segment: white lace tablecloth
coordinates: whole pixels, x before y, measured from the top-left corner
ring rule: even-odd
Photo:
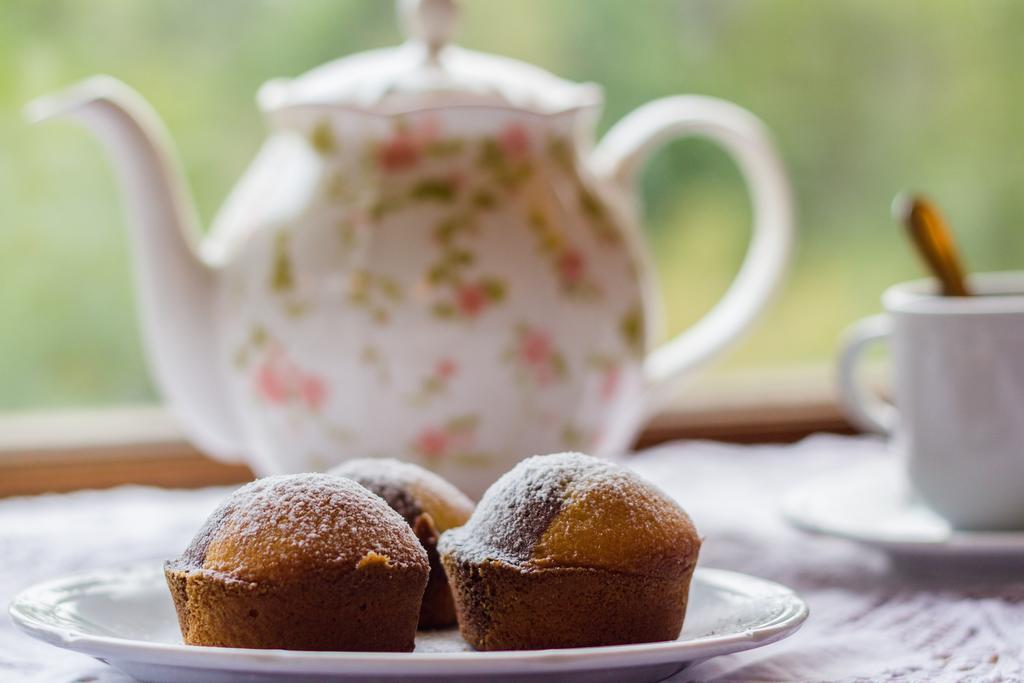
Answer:
[[[789,639],[751,652],[718,658],[680,673],[672,681],[1024,681],[1024,579],[998,582],[950,578],[923,579],[891,570],[884,557],[841,541],[808,537],[788,528],[778,515],[779,496],[800,480],[854,462],[886,456],[879,442],[821,435],[792,446],[743,447],[705,443],[672,444],[647,451],[632,462],[637,470],[656,481],[684,504],[705,538],[701,565],[738,570],[770,578],[796,588],[810,605],[811,616],[801,631]],[[226,490],[173,491],[125,486],[114,490],[0,500],[0,603],[6,605],[17,590],[39,580],[126,561],[177,555]],[[0,619],[0,680],[51,683],[124,682],[127,678],[95,661],[39,643],[16,631],[8,619]]]

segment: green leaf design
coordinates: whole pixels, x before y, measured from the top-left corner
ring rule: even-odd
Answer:
[[[506,285],[501,281],[494,278],[488,278],[481,282],[483,288],[488,298],[493,302],[499,302],[505,299],[506,291]]]
[[[393,301],[398,301],[402,299],[403,294],[401,286],[396,279],[386,276],[381,276],[378,281],[380,291],[389,299]]]
[[[286,315],[292,318],[300,318],[307,314],[309,310],[309,306],[306,302],[290,301],[286,303],[284,308]]]
[[[439,285],[447,281],[452,281],[453,276],[446,263],[438,263],[431,267],[427,275],[428,283],[432,285]]]
[[[568,369],[567,363],[564,355],[560,352],[555,352],[551,358],[551,365],[556,374],[559,378],[563,378],[567,375]]]
[[[556,254],[560,252],[565,240],[562,235],[554,231],[547,231],[543,236],[540,243],[540,246],[543,251],[550,254]]]
[[[530,178],[533,173],[533,167],[529,163],[525,163],[516,168],[506,170],[499,175],[499,179],[506,188],[510,190],[517,190],[524,182]]]
[[[619,327],[620,333],[627,347],[633,355],[638,357],[643,354],[644,330],[642,309],[638,306],[634,306],[622,316]]]
[[[430,178],[419,181],[413,188],[411,192],[411,197],[416,199],[449,203],[454,200],[456,193],[456,189],[454,183],[447,179],[441,178]]]
[[[461,212],[446,218],[436,225],[434,232],[435,239],[443,246],[448,247],[460,233],[474,233],[479,229],[473,215],[469,212]]]
[[[481,142],[481,147],[477,162],[480,167],[488,171],[497,172],[504,166],[504,155],[498,143],[492,138],[484,138]]]
[[[537,206],[531,206],[528,212],[528,219],[530,226],[536,230],[543,230],[547,228],[548,224],[547,218],[542,209]]]
[[[369,273],[365,271],[355,271],[350,275],[348,285],[348,300],[355,305],[364,305],[369,304],[371,280]]]
[[[250,342],[254,347],[259,348],[263,346],[268,340],[269,336],[264,326],[262,325],[256,324],[252,326],[250,333]]]
[[[472,467],[479,467],[490,466],[496,456],[487,452],[468,452],[454,454],[449,458],[461,466]]]
[[[557,137],[551,139],[548,145],[548,154],[555,162],[560,169],[569,174],[575,174],[575,156],[571,145],[565,137]]]
[[[435,317],[442,319],[450,319],[456,317],[456,309],[452,304],[445,302],[439,302],[433,306],[432,311]]]
[[[317,124],[313,129],[310,135],[310,143],[316,151],[323,155],[329,154],[336,151],[338,146],[333,131],[329,122],[325,120]]]
[[[463,432],[475,430],[479,421],[479,416],[474,414],[468,414],[454,417],[447,422],[445,426],[447,432]]]
[[[443,380],[435,375],[432,375],[424,380],[424,384],[423,391],[430,393],[435,393],[439,392],[445,388],[445,384]]]
[[[446,219],[439,223],[435,229],[435,238],[443,245],[447,245],[457,233],[460,227],[461,217],[454,216]]]
[[[459,153],[464,149],[466,144],[465,140],[458,138],[451,138],[444,140],[436,141],[428,145],[425,150],[426,154],[431,157],[442,158],[453,156]]]
[[[279,294],[287,293],[294,288],[294,280],[289,251],[289,243],[290,239],[288,233],[281,231],[275,236],[272,269],[270,283],[271,290]]]
[[[601,241],[607,244],[616,244],[621,242],[621,235],[609,218],[604,206],[597,197],[581,184],[579,190],[579,203],[582,210],[589,220],[589,224],[596,237]]]
[[[326,431],[332,440],[339,444],[344,445],[352,444],[357,441],[355,434],[350,430],[332,425],[329,425]]]
[[[342,201],[346,200],[352,196],[353,192],[346,175],[340,170],[335,170],[326,180],[324,186],[324,193],[327,198],[338,201]]]
[[[583,435],[580,429],[570,422],[565,424],[562,431],[561,438],[563,445],[570,450],[581,450],[584,446],[583,442],[584,440]]]
[[[463,267],[471,265],[475,260],[475,255],[469,250],[456,248],[448,252],[445,257],[445,260],[450,264],[457,267]]]
[[[360,357],[361,362],[368,365],[375,365],[381,360],[378,348],[372,345],[367,345],[362,350]]]
[[[589,218],[603,218],[604,214],[604,208],[599,202],[594,194],[584,187],[579,187],[579,203],[581,208]]]
[[[405,201],[397,197],[382,197],[370,207],[369,212],[372,218],[379,220],[389,213],[403,208]]]
[[[343,220],[338,226],[338,232],[342,246],[347,250],[351,249],[355,246],[356,236],[356,226],[347,220]]]
[[[484,189],[479,189],[472,195],[471,202],[474,207],[481,209],[490,209],[496,206],[497,200],[494,194],[488,190]]]

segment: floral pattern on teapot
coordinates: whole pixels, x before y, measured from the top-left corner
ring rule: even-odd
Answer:
[[[248,429],[264,432],[254,443],[282,450],[315,443],[316,449],[291,453],[317,470],[357,453],[419,460],[442,472],[468,466],[493,470],[495,476],[526,453],[595,446],[616,403],[639,388],[644,335],[641,294],[634,257],[573,157],[568,117],[563,131],[538,118],[512,116],[495,131],[475,133],[451,114],[425,113],[387,121],[366,117],[312,117],[299,125],[320,180],[300,210],[289,221],[255,226],[225,271],[228,282],[221,304],[233,358],[235,394],[253,418]]]

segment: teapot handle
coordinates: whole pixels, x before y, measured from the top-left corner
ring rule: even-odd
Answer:
[[[670,388],[691,370],[706,362],[738,338],[750,325],[778,288],[786,269],[794,240],[792,194],[786,173],[765,126],[757,117],[735,104],[705,96],[675,96],[654,101],[639,108],[617,123],[604,137],[593,152],[591,167],[596,175],[621,188],[630,188],[642,166],[653,152],[670,140],[689,135],[703,136],[721,145],[736,162],[749,189],[753,212],[752,236],[746,255],[737,275],[721,300],[696,324],[649,353],[643,366],[650,394],[645,409],[649,415],[670,396]]]

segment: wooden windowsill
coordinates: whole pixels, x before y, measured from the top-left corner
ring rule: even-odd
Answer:
[[[0,497],[4,496],[108,487],[128,483],[184,488],[249,481],[253,475],[247,466],[221,463],[208,458],[187,443],[169,414],[159,406],[147,406],[78,411],[9,414],[0,416]],[[819,370],[799,371],[786,370],[705,379],[649,424],[636,442],[639,448],[674,439],[708,439],[743,443],[764,442],[792,442],[818,431],[853,433],[837,406],[828,375]]]

